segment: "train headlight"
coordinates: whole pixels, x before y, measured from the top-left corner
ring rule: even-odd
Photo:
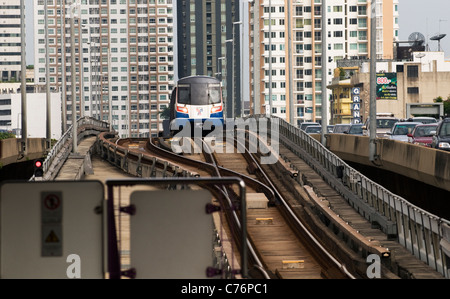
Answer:
[[[220,106],[213,106],[211,109],[211,113],[216,113],[222,111],[222,105],[218,105]]]
[[[185,106],[176,105],[176,111],[182,113],[189,113],[188,108]]]

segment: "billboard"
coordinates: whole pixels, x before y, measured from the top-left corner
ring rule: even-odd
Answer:
[[[376,76],[376,99],[379,100],[397,100],[397,74],[395,73],[377,73]]]

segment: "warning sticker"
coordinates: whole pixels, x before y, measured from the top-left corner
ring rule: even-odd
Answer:
[[[53,230],[51,230],[49,234],[45,240],[45,243],[55,243],[59,242],[59,239]]]
[[[41,256],[52,256],[56,257],[58,256],[62,256],[63,252],[62,251],[62,226],[57,224],[55,225],[42,225],[42,245]]]
[[[41,198],[42,203],[41,205],[42,219],[42,223],[62,223],[62,192],[41,192]]]

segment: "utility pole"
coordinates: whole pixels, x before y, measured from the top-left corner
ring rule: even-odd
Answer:
[[[77,153],[77,128],[76,105],[76,75],[75,52],[75,41],[74,30],[75,24],[74,26],[75,13],[76,5],[75,0],[73,0],[70,9],[71,13],[70,14],[70,26],[71,34],[70,32],[71,48],[71,87],[72,109],[72,138],[73,140],[72,153]]]
[[[293,65],[292,58],[293,60],[292,49],[292,32],[291,11],[291,5],[292,5],[291,1],[287,1],[289,6],[287,10],[288,14],[287,20],[288,26],[288,69],[289,85],[288,83],[289,89],[289,122],[290,124],[295,126],[294,115],[294,110],[293,83]]]
[[[322,21],[321,19],[322,27],[321,33],[322,43],[322,101],[322,105],[321,116],[322,120],[321,141],[322,145],[326,146],[326,140],[325,136],[327,129],[328,117],[328,113],[327,82],[327,46],[326,41],[327,33],[326,26],[327,22],[326,15],[326,0],[322,0]]]
[[[108,106],[109,110],[108,115],[110,132],[114,131],[113,130],[112,120],[112,83],[111,79],[112,75],[111,66],[111,52],[109,48],[108,51],[108,71],[109,69],[108,78]],[[150,120],[150,129],[149,136],[151,139],[151,117]]]
[[[371,7],[371,11],[370,50],[370,110],[369,114],[370,119],[369,142],[369,160],[372,162],[376,160],[376,0],[372,0]]]
[[[272,26],[272,14],[271,16],[272,11],[271,0],[269,0],[269,111],[266,111],[266,115],[269,115],[270,118],[272,114],[272,104],[273,106],[272,99]]]
[[[254,44],[252,49],[253,51],[253,69],[254,67],[253,76],[254,80],[253,89],[253,114],[257,115],[261,113],[261,107],[260,90],[261,78],[260,74],[261,62],[260,48],[261,44],[260,42],[260,36],[261,32],[259,27],[261,20],[259,17],[260,9],[260,4],[255,2],[260,0],[256,0],[251,2],[253,5],[253,12],[254,18],[253,16],[254,26],[253,24]]]
[[[25,26],[25,5],[24,0],[20,0],[21,20],[21,108],[22,112],[21,133],[21,144],[19,150],[19,152],[25,156],[27,152],[27,110],[26,87],[26,46],[25,33],[26,35]]]
[[[236,69],[235,65],[236,63],[235,53],[236,55],[235,46],[235,37],[236,39],[235,30],[235,26],[238,25],[242,24],[242,21],[238,21],[231,23],[233,24],[232,35],[232,86],[233,91],[232,89],[233,94],[232,99],[232,118],[235,118],[236,116],[237,97],[234,95],[236,94],[235,89],[236,91],[235,85],[236,87],[235,81],[236,77],[237,77],[235,73]],[[238,77],[241,78],[242,74],[241,72]],[[242,94],[239,98],[240,101],[242,96]]]
[[[60,6],[60,17],[61,39],[63,46],[61,50],[61,65],[62,75],[61,86],[62,112],[61,110],[62,115],[61,120],[62,118],[62,132],[65,133],[67,129],[67,117],[66,86],[67,82],[66,75],[66,68],[65,70],[66,64],[65,59],[66,55],[65,38],[65,15],[64,10],[65,12],[65,6],[64,1],[61,1]]]
[[[46,74],[46,130],[46,149],[50,151],[51,145],[51,108],[50,87],[50,82],[49,59],[49,51],[48,28],[48,13],[47,2],[49,1],[44,1],[45,19],[45,44]]]

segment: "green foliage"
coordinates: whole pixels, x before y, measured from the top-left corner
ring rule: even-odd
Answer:
[[[444,115],[450,115],[450,97],[445,101],[444,102]]]
[[[165,119],[169,119],[170,117],[170,108],[166,106],[166,107],[163,108],[160,113],[159,112],[161,118]]]
[[[13,133],[7,132],[0,132],[0,139],[16,138],[16,137]]]
[[[436,103],[441,103],[442,101],[444,108],[444,115],[450,115],[450,95],[449,95],[446,100],[442,100],[444,99],[440,96],[439,96],[432,100]]]

